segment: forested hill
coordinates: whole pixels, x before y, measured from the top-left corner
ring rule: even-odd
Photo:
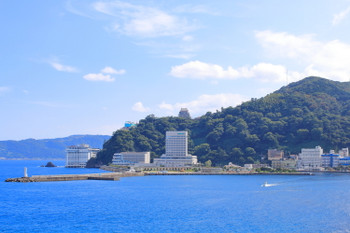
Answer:
[[[159,157],[165,150],[165,132],[169,130],[187,130],[190,136],[189,147],[190,153],[198,156],[199,160],[203,162],[210,159],[216,165],[232,162],[239,164],[254,162],[259,159],[261,155],[266,155],[269,148],[283,149],[286,154],[299,153],[301,148],[308,148],[321,145],[326,151],[350,146],[350,83],[337,82],[317,77],[308,77],[298,82],[292,83],[271,94],[259,99],[253,99],[236,107],[223,108],[215,113],[208,113],[199,118],[190,120],[176,117],[164,117],[158,118],[151,115],[140,121],[137,126],[128,130],[119,130],[115,132],[111,139],[104,144],[104,149],[98,155],[97,162],[105,164],[111,162],[113,153],[125,151],[152,151],[152,157]]]

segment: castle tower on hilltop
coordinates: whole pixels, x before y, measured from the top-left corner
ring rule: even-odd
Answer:
[[[181,108],[180,113],[179,111],[178,117],[189,119],[191,119],[191,117],[187,108]]]

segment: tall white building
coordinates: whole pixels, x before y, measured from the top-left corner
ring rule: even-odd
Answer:
[[[122,152],[120,153],[116,153],[113,155],[112,164],[115,165],[126,165],[126,166],[138,164],[149,164],[150,162],[150,152]]]
[[[167,157],[168,156],[187,156],[188,146],[188,132],[186,131],[167,131],[166,134],[166,148],[165,148]]]
[[[154,164],[158,166],[173,167],[179,167],[190,166],[197,163],[197,156],[193,156],[188,154],[188,131],[166,131],[166,147],[165,149],[166,153],[159,158],[154,158]]]
[[[90,146],[86,144],[79,144],[81,145],[70,146],[66,148],[66,167],[69,168],[82,168],[86,166],[87,162],[90,158],[96,157],[96,155],[100,150],[101,149],[96,149],[90,148]]]
[[[302,149],[300,154],[299,155],[299,167],[300,169],[309,170],[317,170],[321,168],[322,166],[322,159],[323,149],[319,146],[317,146],[313,149],[306,149],[304,148]]]

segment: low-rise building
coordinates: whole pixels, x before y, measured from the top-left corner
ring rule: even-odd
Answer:
[[[244,164],[244,168],[251,169],[266,168],[270,167],[267,165],[269,164]]]
[[[201,170],[202,173],[210,173],[208,174],[222,173],[223,171],[223,169],[222,168],[214,167],[202,167]]]
[[[284,152],[276,149],[268,149],[268,160],[272,161],[275,160],[281,160],[283,158],[284,154]]]
[[[153,163],[157,166],[172,167],[181,167],[192,166],[198,163],[197,156],[188,155],[186,156],[171,156],[163,155],[159,158],[155,158]]]
[[[137,126],[136,125],[136,123],[130,121],[126,121],[124,125],[124,128],[129,128]]]
[[[331,154],[324,154],[320,157],[322,157],[322,167],[327,168],[325,167],[329,167],[332,168],[337,167],[339,166],[340,156],[341,155],[335,154],[329,153]]]
[[[349,157],[349,149],[347,148],[341,148],[343,149],[339,150],[338,154],[340,155],[338,156],[345,158],[345,157]]]
[[[150,162],[150,152],[122,152],[120,153],[116,153],[113,155],[112,164],[115,165],[123,165],[128,166],[138,164],[149,164]]]
[[[339,161],[339,166],[350,166],[350,157],[346,157],[344,158],[340,158]]]
[[[101,149],[96,149],[92,148],[87,144],[79,144],[81,145],[68,146],[66,149],[66,167],[69,168],[82,168],[86,167],[86,165],[89,159],[95,157],[100,150]]]
[[[273,163],[271,164],[272,168],[277,169],[296,169],[297,167],[297,160],[293,159],[287,159],[285,160],[274,160],[270,163]]]

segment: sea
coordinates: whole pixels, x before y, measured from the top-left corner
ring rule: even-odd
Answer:
[[[0,232],[214,232],[328,232],[350,232],[350,174],[316,174],[312,176],[274,175],[222,175],[156,176],[132,177],[123,178],[119,181],[98,181],[94,180],[27,183],[4,183],[5,178],[23,177],[23,170],[26,166],[30,175],[95,173],[105,172],[97,169],[82,169],[64,168],[64,161],[51,161],[59,167],[51,168],[39,167],[49,162],[36,160],[0,160]],[[266,182],[272,185],[267,187],[261,186]]]

